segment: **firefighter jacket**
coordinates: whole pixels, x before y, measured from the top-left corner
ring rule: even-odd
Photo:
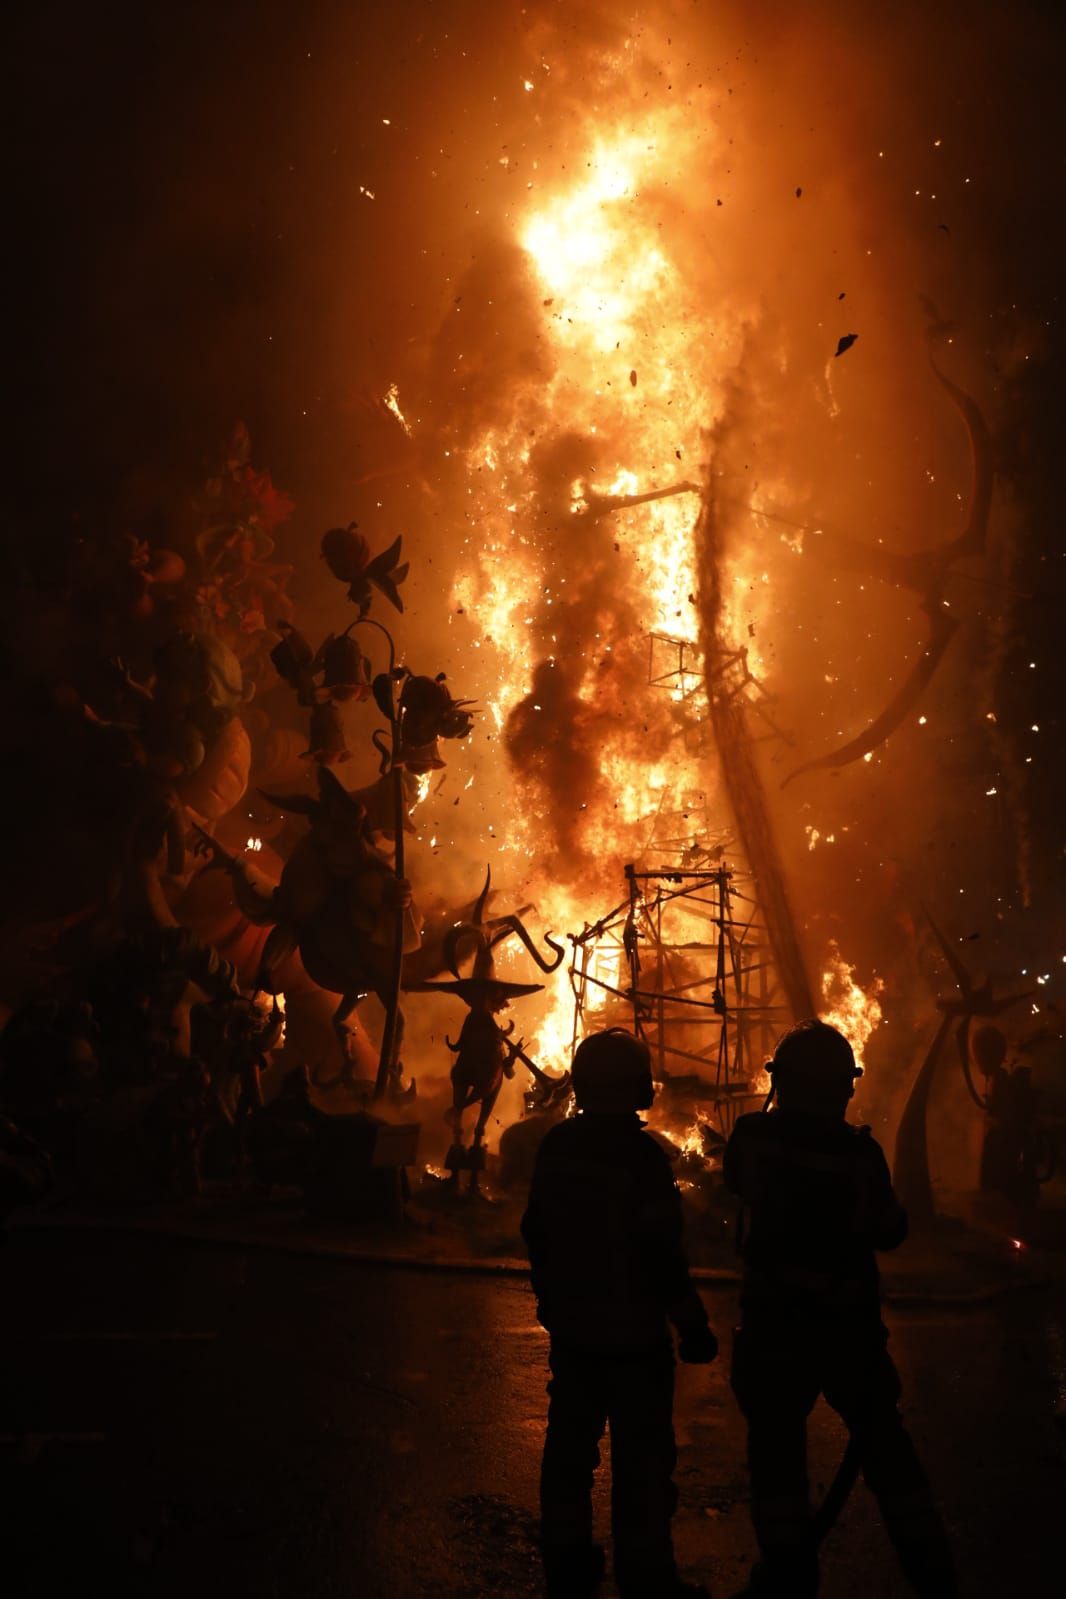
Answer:
[[[771,1320],[794,1316],[880,1318],[879,1280],[874,1251],[897,1248],[907,1234],[907,1216],[894,1194],[884,1154],[868,1128],[851,1126],[841,1118],[776,1109],[739,1118],[724,1153],[725,1184],[742,1201],[737,1241],[744,1268],[742,1303],[746,1324],[764,1314]]]
[[[667,1155],[635,1115],[582,1113],[551,1128],[540,1145],[522,1230],[529,1252],[539,1320],[557,1342],[579,1349],[618,1353],[648,1351],[668,1339],[668,1321],[683,1335],[706,1329],[707,1317],[691,1279],[683,1248],[681,1202]]]

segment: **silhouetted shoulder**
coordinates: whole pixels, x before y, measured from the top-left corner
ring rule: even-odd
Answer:
[[[564,1155],[572,1141],[576,1118],[571,1118],[558,1123],[550,1128],[541,1141],[538,1152],[538,1160],[550,1159],[557,1155]]]
[[[775,1127],[773,1114],[757,1111],[740,1116],[734,1124],[731,1139],[742,1141],[748,1138],[776,1137],[778,1131]]]
[[[869,1126],[845,1124],[848,1132],[853,1138],[852,1147],[857,1157],[878,1171],[887,1170],[887,1162],[882,1148]]]
[[[663,1144],[645,1128],[641,1128],[638,1133],[638,1142],[644,1158],[650,1166],[664,1170],[672,1175],[673,1167],[671,1158]]]

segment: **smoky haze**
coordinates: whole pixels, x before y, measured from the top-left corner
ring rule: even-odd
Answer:
[[[726,538],[752,545],[772,584],[772,619],[752,596],[751,633],[786,743],[767,741],[761,765],[812,965],[835,937],[863,980],[883,976],[892,1008],[872,1060],[914,1059],[940,971],[922,929],[923,904],[1006,986],[1024,966],[1057,973],[1048,995],[1062,994],[1060,721],[1055,623],[1063,597],[1054,495],[1062,187],[1057,72],[1063,32],[1054,7],[902,4],[880,14],[846,5],[666,6],[653,12],[654,48],[624,8],[519,7],[236,4],[22,8],[13,60],[19,86],[13,184],[24,221],[18,234],[17,403],[8,531],[18,551],[29,527],[61,544],[73,517],[162,534],[238,416],[248,422],[259,461],[297,502],[284,537],[299,612],[323,630],[337,620],[340,600],[316,556],[322,529],[356,518],[375,547],[402,531],[413,563],[402,635],[417,670],[446,670],[457,693],[484,688],[471,653],[476,617],[457,614],[452,585],[480,536],[464,452],[478,435],[527,411],[534,429],[551,364],[539,287],[515,238],[515,217],[581,159],[591,120],[621,104],[618,78],[602,66],[626,50],[625,102],[713,104],[714,163],[680,174],[660,198],[661,221],[690,262],[692,293],[734,327],[742,352],[708,406],[708,448]],[[564,528],[568,484],[614,461],[607,442],[576,433],[532,458],[545,526],[540,554],[576,577],[551,661],[548,647],[502,732],[480,723],[469,748],[472,771],[504,771],[491,741],[505,738],[516,789],[463,796],[434,869],[449,892],[469,894],[510,804],[544,806],[553,845],[582,882],[577,795],[601,793],[596,718],[619,722],[639,664],[622,650],[591,709],[568,676],[595,626],[631,640],[641,628],[603,520]],[[989,417],[1000,471],[987,557],[962,564],[945,592],[960,629],[925,698],[872,761],[779,784],[793,767],[847,741],[881,710],[925,645],[919,596],[820,554],[834,532],[900,552],[918,551],[958,533],[970,484],[966,432],[928,363],[923,295],[955,329],[941,363]],[[408,438],[380,403],[392,383],[412,429]],[[642,730],[649,759],[669,729]],[[661,466],[697,474],[707,460]],[[462,775],[468,747],[448,759]]]

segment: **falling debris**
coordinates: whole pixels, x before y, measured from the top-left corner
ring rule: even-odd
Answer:
[[[838,357],[848,351],[857,340],[859,336],[857,333],[850,333],[843,336],[839,339],[837,347],[834,353],[834,358]]]

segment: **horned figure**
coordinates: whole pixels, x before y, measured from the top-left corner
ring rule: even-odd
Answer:
[[[470,1193],[478,1192],[485,1158],[483,1143],[488,1120],[497,1100],[504,1078],[513,1078],[519,1045],[510,1042],[515,1026],[513,1019],[504,1027],[495,1019],[514,998],[542,990],[543,985],[504,983],[493,977],[491,957],[486,948],[486,958],[475,961],[474,976],[439,986],[463,999],[469,1008],[456,1044],[446,1037],[446,1046],[456,1057],[450,1075],[454,1099],[448,1117],[453,1129],[453,1141],[445,1160],[453,1185],[457,1186],[461,1169],[470,1170]],[[476,1104],[479,1108],[469,1152],[463,1147],[463,1113]]]
[[[446,1037],[446,1046],[457,1057],[450,1073],[454,1099],[448,1117],[455,1135],[445,1163],[456,1186],[462,1169],[470,1170],[470,1192],[477,1193],[485,1161],[483,1143],[488,1119],[496,1103],[504,1078],[513,1078],[515,1060],[522,1060],[539,1084],[539,1101],[555,1103],[569,1091],[569,1073],[555,1080],[542,1072],[524,1051],[522,1041],[512,1042],[514,1020],[503,1026],[495,1019],[514,999],[544,990],[543,985],[506,982],[496,978],[492,949],[512,930],[507,925],[492,932],[484,926],[483,914],[490,882],[488,874],[471,923],[456,928],[446,942],[449,965],[455,974],[455,981],[406,984],[423,992],[451,993],[469,1007],[457,1044]],[[476,943],[472,975],[459,976],[460,945],[471,935]],[[479,1108],[470,1151],[464,1147],[462,1123],[464,1112],[476,1104]]]
[[[388,837],[390,824],[381,813],[381,783],[355,794],[347,791],[327,766],[317,768],[319,795],[265,796],[278,807],[307,817],[310,827],[285,864],[279,885],[272,887],[201,830],[201,847],[233,880],[238,907],[253,924],[273,927],[264,948],[258,979],[260,987],[273,993],[275,971],[296,950],[309,977],[322,988],[341,996],[333,1018],[342,1063],[339,1081],[353,1087],[348,1021],[363,998],[373,993],[387,1006],[399,925],[408,988],[452,968],[452,952],[469,931],[471,911],[482,915],[488,891],[465,914],[440,904],[426,919],[412,902],[410,883],[395,876],[392,863],[374,837]],[[483,926],[494,942],[514,931],[543,971],[555,970],[565,955],[563,947],[547,938],[554,959],[548,961],[537,948],[517,913],[488,919]],[[400,1009],[388,1067],[388,1082],[394,1092],[399,1088],[404,1019]]]

